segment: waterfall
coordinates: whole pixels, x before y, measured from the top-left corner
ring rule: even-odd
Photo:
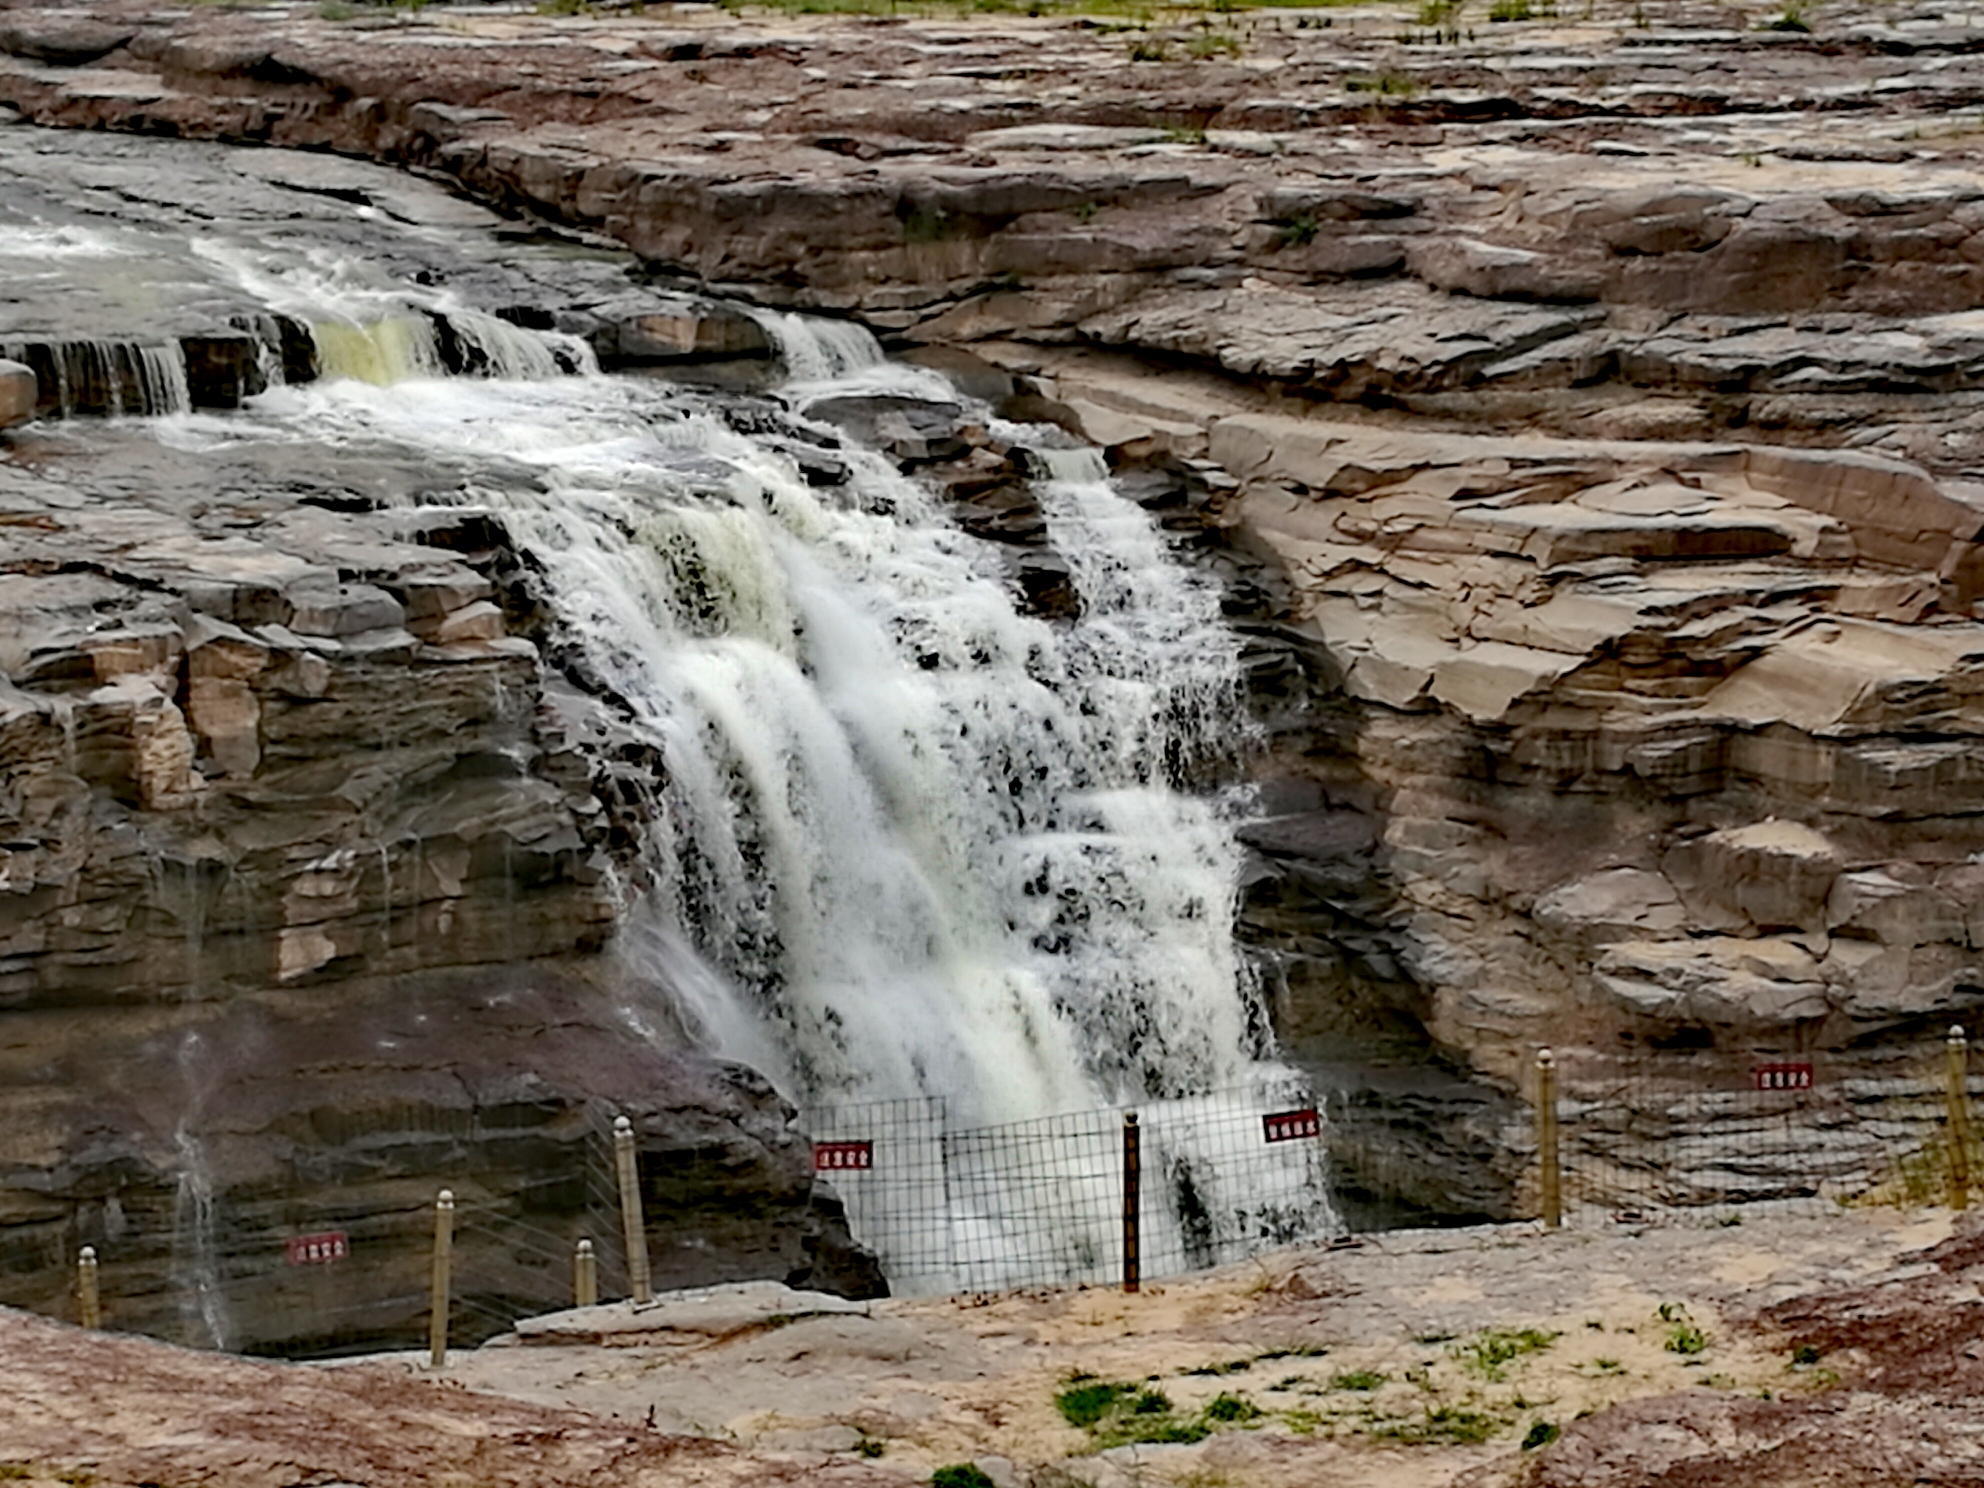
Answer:
[[[149,416],[183,413],[192,407],[183,350],[176,341],[153,345],[102,339],[76,339],[0,343],[0,355],[30,366],[59,415],[69,417],[80,413]]]
[[[180,1072],[187,1089],[187,1106],[172,1136],[178,1157],[172,1223],[175,1280],[182,1291],[181,1309],[188,1337],[203,1338],[211,1347],[224,1350],[230,1347],[233,1328],[221,1279],[212,1176],[204,1146],[195,1135],[191,1126],[212,1090],[215,1076],[208,1060],[205,1041],[198,1032],[188,1032],[181,1041],[177,1056]]]
[[[1237,664],[1209,591],[1178,568],[1147,517],[1083,465],[1042,486],[1051,532],[1073,564],[1089,610],[1071,631],[1020,613],[996,555],[957,529],[940,498],[872,452],[849,449],[846,485],[817,491],[779,441],[740,434],[651,382],[590,376],[537,383],[416,379],[385,389],[350,380],[273,390],[221,429],[262,421],[272,435],[407,450],[459,467],[545,566],[554,603],[595,673],[631,705],[665,760],[650,855],[652,911],[704,963],[706,1027],[755,1028],[754,1059],[795,1098],[810,1102],[945,1091],[964,1120],[1006,1120],[1149,1095],[1178,1095],[1240,1078],[1249,1054],[1239,963],[1229,939],[1235,851],[1215,808],[1170,787],[1171,767],[1231,723]],[[738,1006],[711,1011],[717,986]]]
[[[753,312],[777,348],[790,382],[798,384],[827,383],[883,364],[883,354],[873,335],[857,323],[811,318],[796,314],[760,310]]]
[[[1193,788],[1232,769],[1245,742],[1238,653],[1211,583],[1180,565],[1151,517],[1113,489],[1098,456],[1055,431],[1000,424],[978,410],[994,437],[1027,450],[1051,544],[1072,569],[1081,617],[1059,624],[1025,613],[999,554],[958,527],[943,497],[874,451],[842,444],[846,479],[815,486],[802,455],[837,437],[804,417],[809,403],[851,390],[958,397],[935,372],[887,364],[860,328],[769,317],[788,367],[787,414],[594,373],[529,381],[411,376],[383,385],[313,316],[327,379],[268,391],[238,415],[174,420],[167,438],[322,442],[361,455],[418,455],[457,480],[460,500],[494,508],[541,566],[563,633],[659,753],[640,902],[630,907],[620,949],[676,994],[669,1017],[715,1051],[749,1062],[807,1107],[941,1093],[952,1126],[986,1126],[1134,1101],[1150,1112],[1154,1243],[1203,1260],[1323,1210],[1316,1156],[1292,1152],[1239,1193],[1198,1129],[1259,1132],[1260,1111],[1296,1098],[1285,1072],[1259,1061],[1269,1038],[1231,932],[1239,864],[1230,824],[1239,800]],[[942,1279],[972,1285],[1024,1279],[998,1161],[960,1169],[953,1251],[979,1257]],[[1119,1199],[1079,1164],[1062,1175],[1075,1209],[1058,1246],[1066,1276],[1093,1275]],[[430,372],[421,318],[407,317],[400,366]],[[657,1034],[655,1008],[629,1006],[628,1026]],[[1254,1093],[1223,1102],[1205,1093],[1242,1085]]]

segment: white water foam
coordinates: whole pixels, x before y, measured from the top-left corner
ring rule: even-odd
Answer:
[[[1023,614],[997,554],[956,527],[942,499],[873,452],[843,447],[847,483],[817,490],[777,439],[745,437],[656,383],[591,375],[529,383],[412,377],[385,389],[355,379],[272,390],[239,417],[173,420],[167,438],[317,440],[357,452],[418,453],[460,475],[461,499],[492,506],[545,567],[550,598],[593,673],[629,704],[664,761],[647,867],[652,886],[621,944],[673,984],[680,1021],[808,1106],[942,1093],[955,1126],[980,1126],[1137,1101],[1149,1114],[1153,1251],[1222,1259],[1327,1208],[1311,1151],[1249,1174],[1256,1191],[1225,1193],[1209,1132],[1289,1098],[1280,1072],[1257,1061],[1264,1037],[1231,932],[1238,863],[1227,807],[1181,786],[1235,747],[1239,662],[1212,586],[1177,563],[1150,517],[1111,488],[1098,457],[1042,430],[996,429],[1035,450],[1038,500],[1083,601],[1080,620],[1060,626]],[[1007,1153],[957,1159],[940,1288],[1105,1274],[1121,1195],[1080,1152],[1041,1158],[1067,1207],[1044,1264],[1023,1235]],[[956,394],[933,373],[886,364],[864,331],[775,318],[797,406],[846,390]],[[886,1217],[867,1237],[891,1254]]]

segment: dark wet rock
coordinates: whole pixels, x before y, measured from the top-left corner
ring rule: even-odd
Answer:
[[[97,22],[74,13],[43,16],[17,10],[0,19],[0,52],[64,67],[77,67],[100,60],[128,43],[136,32],[132,26]]]
[[[802,409],[808,417],[839,426],[862,443],[884,449],[908,467],[953,459],[970,448],[963,434],[963,406],[957,403],[893,394],[838,394],[806,400]]]

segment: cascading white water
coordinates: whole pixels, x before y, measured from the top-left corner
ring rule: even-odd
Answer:
[[[237,417],[174,420],[167,438],[319,440],[357,451],[418,452],[461,473],[463,499],[493,506],[542,564],[562,625],[662,754],[646,894],[622,948],[651,951],[687,1022],[720,1051],[754,1064],[806,1105],[942,1092],[956,1125],[1006,1122],[1126,1100],[1179,1099],[1261,1078],[1245,976],[1230,936],[1238,852],[1220,804],[1180,788],[1199,768],[1232,752],[1238,707],[1238,658],[1211,586],[1176,563],[1149,517],[1111,489],[1098,458],[1048,431],[998,428],[1045,468],[1035,486],[1053,544],[1073,568],[1082,617],[1061,626],[1022,613],[998,556],[956,526],[941,498],[871,451],[846,447],[847,482],[816,490],[787,447],[828,433],[748,438],[655,383],[590,375],[530,382],[413,378],[384,389],[358,377],[272,390]],[[866,332],[775,317],[771,328],[797,369],[796,406],[837,390],[949,392],[934,372],[885,365]],[[979,1194],[959,1230],[995,1260],[946,1279],[1003,1277],[997,1171],[960,1178]],[[1063,1237],[1071,1274],[1080,1274],[1114,1198],[1103,1194]],[[1206,1186],[1181,1124],[1153,1187]],[[1314,1178],[1301,1161],[1285,1174],[1290,1190]]]
[[[64,417],[86,412],[119,416],[132,415],[159,416],[185,412],[192,407],[184,351],[176,341],[153,345],[98,339],[74,339],[37,343],[38,357],[28,343],[0,344],[0,355],[40,364],[53,383],[46,391],[55,409]]]
[[[1213,811],[1166,786],[1161,761],[1193,714],[1177,691],[1214,688],[1215,653],[1180,639],[1218,630],[1207,597],[1178,575],[1142,515],[1094,479],[1049,482],[1046,496],[1057,541],[1094,580],[1090,615],[1069,634],[1019,613],[995,557],[953,525],[937,497],[869,452],[851,451],[848,487],[828,496],[809,487],[790,459],[703,416],[677,416],[665,388],[588,377],[527,385],[417,379],[384,392],[353,381],[271,391],[246,418],[277,423],[292,437],[419,449],[468,467],[515,462],[537,477],[478,486],[547,567],[555,603],[602,678],[636,707],[667,761],[653,851],[658,912],[753,1013],[770,1073],[801,1100],[845,1099],[944,1090],[966,1120],[1014,1119],[1128,1096],[1183,1093],[1236,1079],[1248,1056],[1229,929],[1233,851]],[[1171,633],[1131,618],[1155,597],[1120,579],[1155,562],[1173,578]],[[1147,545],[1108,560],[1126,511]]]

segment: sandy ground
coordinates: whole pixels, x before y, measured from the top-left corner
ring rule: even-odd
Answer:
[[[854,1488],[927,1481],[935,1466],[975,1461],[999,1488],[1314,1488],[1510,1488],[1984,1482],[1984,1423],[1967,1370],[1984,1368],[1984,1229],[1941,1212],[1870,1210],[1819,1218],[1752,1214],[1730,1228],[1617,1227],[1549,1234],[1524,1226],[1374,1236],[1351,1248],[1304,1248],[1131,1295],[1096,1289],[858,1304],[763,1283],[564,1313],[520,1325],[519,1335],[452,1358],[440,1378],[408,1355],[331,1366],[262,1364],[0,1313],[0,1478],[79,1485],[457,1485],[463,1488],[809,1483]],[[1117,1403],[1084,1428],[1064,1418],[1057,1395],[1121,1385]],[[1881,1445],[1886,1466],[1858,1461],[1840,1443]]]
[[[1755,1395],[1797,1393],[1832,1384],[1834,1375],[1794,1364],[1780,1340],[1730,1320],[1817,1290],[1865,1285],[1948,1234],[1948,1215],[1879,1211],[1824,1218],[1758,1217],[1726,1229],[1672,1227],[1544,1234],[1528,1226],[1373,1236],[1354,1249],[1296,1251],[1130,1296],[1102,1289],[876,1303],[859,1312],[804,1316],[799,1294],[732,1294],[732,1303],[610,1310],[613,1348],[574,1343],[487,1347],[452,1364],[450,1375],[472,1388],[715,1436],[744,1446],[855,1455],[922,1478],[940,1464],[972,1460],[1012,1481],[1180,1484],[1437,1485],[1522,1456],[1522,1440],[1634,1399],[1700,1388]],[[1200,1443],[1103,1445],[1109,1437],[1065,1422],[1055,1399],[1077,1373],[1162,1392],[1173,1408],[1156,1419],[1191,1424],[1222,1394],[1242,1403]],[[536,1324],[538,1337],[587,1337],[588,1317],[572,1313]],[[1495,1364],[1496,1343],[1516,1356]]]

